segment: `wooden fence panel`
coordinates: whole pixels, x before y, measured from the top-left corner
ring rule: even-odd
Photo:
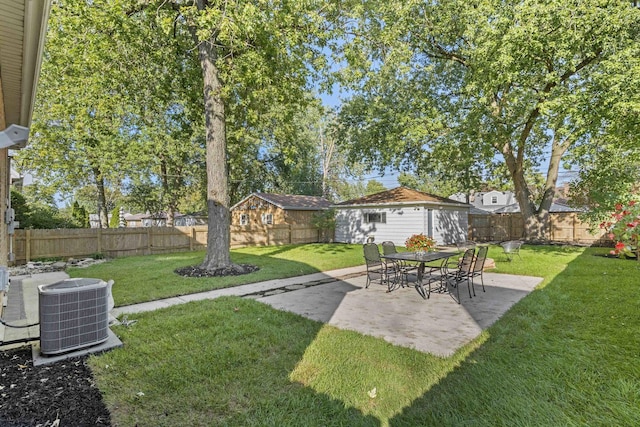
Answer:
[[[231,240],[230,247],[234,248],[250,246],[264,246],[269,245],[269,237],[265,227],[257,226],[231,226]]]
[[[114,257],[148,254],[149,232],[142,228],[136,228],[128,229],[124,228],[122,229],[101,229],[96,238],[100,241],[100,250],[99,252],[109,257]]]
[[[480,241],[488,241],[492,240],[492,236],[491,232],[492,228],[491,223],[491,215],[469,215],[469,240]]]
[[[491,232],[492,240],[510,240],[512,235],[511,220],[511,216],[491,216]]]
[[[65,258],[77,256],[89,256],[94,254],[101,253],[98,236],[100,230],[92,229],[75,229],[57,230],[16,230],[13,239],[13,250],[16,255],[16,261],[21,261],[25,262],[29,260],[41,258]]]
[[[469,215],[469,239],[482,242],[493,241],[500,241],[520,239],[523,235],[524,229],[523,216],[519,213],[511,214],[487,215]],[[589,224],[581,222],[576,212],[550,214],[549,220],[548,237],[549,241],[595,245],[607,245],[603,232],[599,230],[594,233],[589,232]]]
[[[291,243],[291,233],[292,235],[291,226],[286,224],[280,225],[273,225],[265,227],[268,238],[268,245],[282,245]]]
[[[297,225],[299,226],[291,226],[291,243],[297,244],[301,244],[318,242],[320,238],[319,234],[319,230],[315,227],[303,226]]]
[[[52,258],[78,258],[100,254],[110,257],[115,257],[184,251],[204,250],[207,246],[208,226],[194,226],[192,227],[151,227],[107,229],[67,229],[45,230],[17,230],[12,237],[13,250],[18,264],[28,262],[35,259]],[[319,241],[319,232],[314,226],[293,225],[246,226],[231,226],[231,248],[250,246],[278,245],[294,243],[314,243]]]
[[[149,243],[149,249],[150,253],[162,253],[174,251],[190,251],[192,246],[189,241],[191,237],[190,233],[185,233],[184,231],[174,227],[156,227],[150,235],[151,239]]]
[[[575,226],[576,219],[575,214],[568,215],[556,214],[550,214],[551,240],[558,241],[570,241],[574,240],[576,224]]]

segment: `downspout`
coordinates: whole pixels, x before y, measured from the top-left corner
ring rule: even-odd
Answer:
[[[423,207],[419,208],[423,210],[423,222],[422,233],[426,235],[428,232],[428,210],[426,206],[421,206]]]

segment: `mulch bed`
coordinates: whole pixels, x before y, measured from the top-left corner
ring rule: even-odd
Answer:
[[[229,266],[212,270],[203,269],[198,266],[188,266],[174,270],[175,273],[185,277],[212,277],[233,276],[247,274],[259,270],[259,267],[247,264],[233,264]]]
[[[0,351],[0,427],[28,427],[39,426],[44,427],[65,426],[111,426],[110,415],[94,382],[91,372],[86,363],[86,356],[69,359],[51,364],[33,367],[31,347],[22,347],[17,349]]]

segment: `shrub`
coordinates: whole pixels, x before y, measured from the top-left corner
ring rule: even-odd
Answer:
[[[607,237],[616,243],[614,249],[611,253],[622,257],[636,257],[640,262],[640,250],[638,238],[640,234],[640,203],[631,200],[627,205],[616,204],[615,211],[611,216],[612,221],[605,221],[600,224],[600,228],[608,230]]]

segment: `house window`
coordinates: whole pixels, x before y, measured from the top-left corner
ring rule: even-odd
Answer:
[[[247,214],[241,214],[240,217],[240,225],[248,225],[249,223],[249,215]]]
[[[384,213],[365,213],[365,222],[370,223],[386,223],[386,213],[382,212]]]
[[[498,196],[491,196],[491,204],[498,204]]]
[[[269,224],[267,225],[273,224],[273,214],[269,213],[265,213],[261,215],[262,221],[263,224]]]

